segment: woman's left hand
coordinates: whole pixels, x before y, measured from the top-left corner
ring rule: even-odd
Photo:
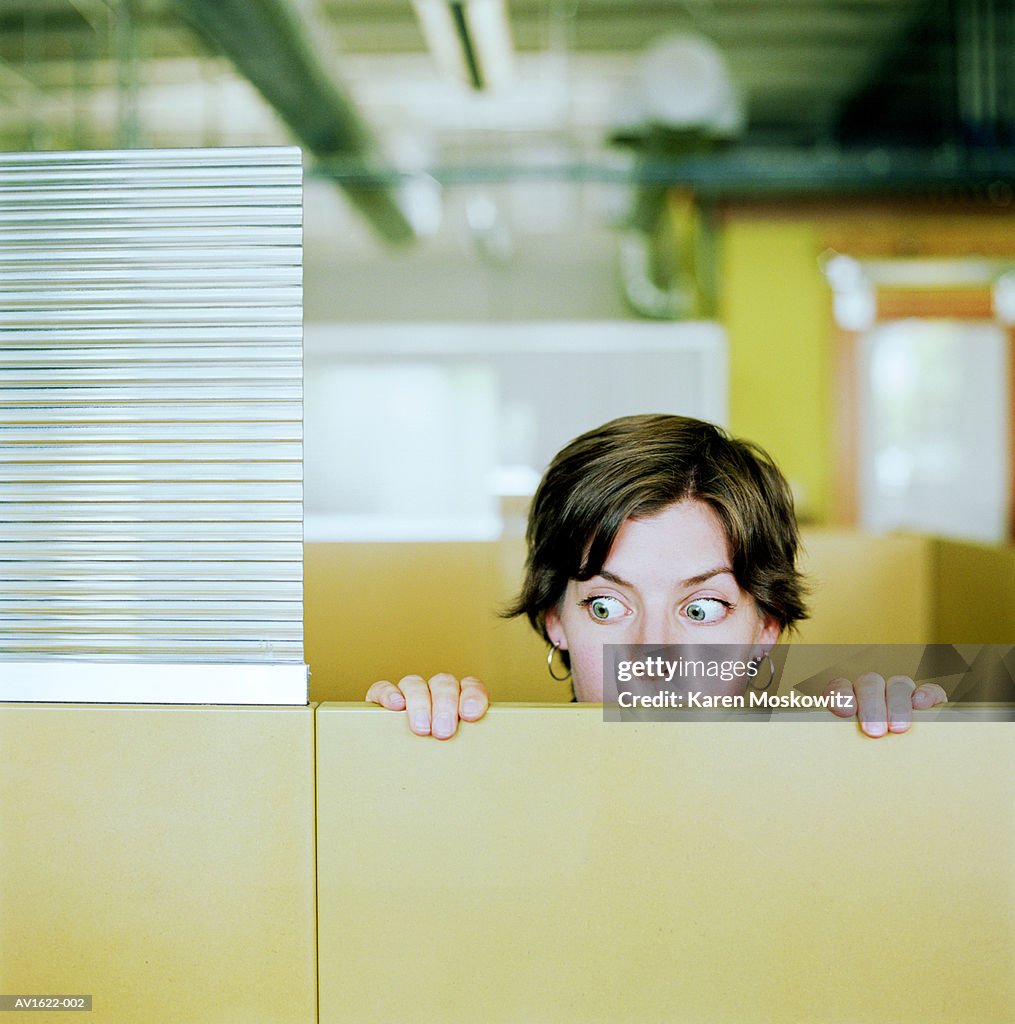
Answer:
[[[890,733],[903,733],[911,727],[913,709],[922,710],[947,702],[948,696],[938,684],[928,683],[917,686],[909,676],[892,676],[887,679],[873,671],[861,675],[854,684],[845,678],[834,679],[823,692],[827,695],[838,693],[847,698],[841,707],[833,705],[831,709],[837,716],[847,718],[856,717],[863,732],[870,737],[880,737]]]

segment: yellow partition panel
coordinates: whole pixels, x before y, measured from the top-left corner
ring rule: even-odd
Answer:
[[[310,687],[312,700],[360,701],[373,681],[384,678],[395,681],[409,672],[430,675],[440,671],[480,676],[502,700],[570,700],[570,689],[552,681],[545,671],[545,646],[524,620],[503,620],[498,613],[517,596],[524,563],[524,545],[514,537],[501,542],[369,543],[313,543],[305,545],[305,654],[311,670]]]
[[[1003,547],[940,539],[936,544],[934,587],[935,601],[935,640],[948,643],[1011,643],[1015,638],[1015,547]]]
[[[305,545],[304,579],[305,654],[311,669],[311,697],[315,700],[360,700],[373,680],[384,678],[395,680],[413,671],[427,675],[446,670],[460,674],[489,672],[492,631],[496,623],[498,603],[503,599],[497,588],[495,543],[464,542],[460,543],[314,543]]]
[[[314,700],[359,701],[375,678],[397,679],[410,672],[429,674],[439,671],[478,675],[488,684],[495,699],[514,701],[570,701],[570,686],[551,680],[546,670],[546,645],[523,618],[506,621],[497,615],[518,593],[524,568],[525,550],[523,539],[512,535],[496,543],[374,544],[310,544],[306,546],[306,653],[311,669],[311,693]],[[801,625],[800,639],[815,643],[925,643],[933,641],[932,541],[926,537],[894,535],[879,538],[847,530],[807,530],[804,535],[803,570],[812,585],[812,617]]]
[[[850,723],[829,718],[809,721],[605,724],[597,707],[501,706],[448,743],[412,737],[402,716],[363,707],[324,705],[318,711],[320,1024],[387,1022],[601,1024],[695,1022],[750,1024],[992,1024],[1015,1018],[1015,752],[1010,723],[919,721],[909,735],[869,741]]]
[[[810,643],[922,644],[933,641],[933,593],[934,540],[924,536],[898,534],[878,536],[847,530],[808,530],[804,531],[801,569],[810,588],[810,618],[799,624],[798,639]]]
[[[35,705],[0,705],[0,994],[93,996],[89,1024],[233,1024],[311,1024],[316,1018],[313,744],[313,709]],[[32,1022],[68,1021],[67,1012],[32,1012]]]

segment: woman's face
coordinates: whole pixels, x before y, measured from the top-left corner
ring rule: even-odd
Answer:
[[[776,643],[779,630],[774,620],[761,614],[751,596],[740,588],[733,574],[729,544],[720,520],[707,504],[693,499],[673,503],[654,516],[628,519],[621,528],[599,574],[588,581],[570,580],[560,604],[546,613],[547,630],[553,642],[569,652],[577,701],[596,702],[603,700],[603,644],[728,644],[742,646],[746,657],[760,657]],[[734,681],[729,692],[743,689],[743,681]]]

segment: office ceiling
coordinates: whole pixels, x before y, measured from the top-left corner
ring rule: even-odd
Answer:
[[[716,42],[747,101],[749,139],[801,145],[874,136],[893,127],[905,137],[936,141],[955,131],[964,90],[976,89],[976,81],[963,82],[959,65],[965,56],[967,78],[995,74],[1011,117],[1015,38],[1015,11],[1008,0],[561,0],[509,0],[510,20],[524,75],[546,77],[551,62],[571,62],[569,83],[581,117],[592,118],[588,105],[599,101],[598,117],[609,125],[608,87],[633,73],[640,53],[665,33],[697,32]],[[99,126],[85,124],[94,94],[115,83],[119,0],[0,0],[0,98],[3,104],[2,139],[5,149],[24,144],[31,129],[34,102],[60,99],[65,114],[52,133],[73,133],[76,114],[79,135],[100,134]],[[439,87],[410,0],[288,0],[310,28],[333,74],[363,94],[365,107],[400,104],[409,118],[417,104],[432,103]],[[184,80],[222,86],[223,64],[183,22],[172,0],[138,0],[134,4],[141,90]],[[1007,67],[974,67],[977,23],[996,40]],[[192,142],[198,126],[164,129],[154,123],[142,127],[166,141]],[[968,117],[985,116],[972,98]],[[471,114],[459,111],[455,118],[462,125]],[[546,124],[533,109],[533,126]],[[914,116],[899,119],[899,108]]]
[[[644,143],[630,124],[632,85],[647,48],[667,34],[694,33],[715,43],[745,104],[746,122],[725,162],[690,162],[685,173],[697,184],[715,182],[734,192],[753,178],[833,188],[872,174],[884,180],[926,175],[928,166],[950,181],[1008,182],[1015,135],[1015,4],[1010,0],[507,0],[518,61],[515,84],[491,95],[479,94],[441,77],[426,47],[410,0],[0,0],[0,150],[302,143],[333,169],[344,155],[366,164],[422,169],[447,179],[507,175],[538,164],[591,174],[616,166],[617,137]],[[308,144],[308,126],[295,123],[318,107],[314,92],[299,92],[313,74],[290,52],[270,54],[279,7],[312,43],[311,62],[336,84],[345,128],[322,143],[320,122]],[[651,155],[667,179],[687,150],[656,145]]]

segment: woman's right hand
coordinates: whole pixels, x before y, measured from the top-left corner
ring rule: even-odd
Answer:
[[[365,700],[390,710],[407,711],[411,731],[422,736],[431,735],[439,739],[448,739],[455,734],[459,721],[472,722],[482,718],[489,706],[489,693],[485,685],[476,677],[468,676],[459,679],[448,673],[438,673],[427,680],[419,675],[406,675],[396,685],[386,680],[377,681],[368,690]]]

